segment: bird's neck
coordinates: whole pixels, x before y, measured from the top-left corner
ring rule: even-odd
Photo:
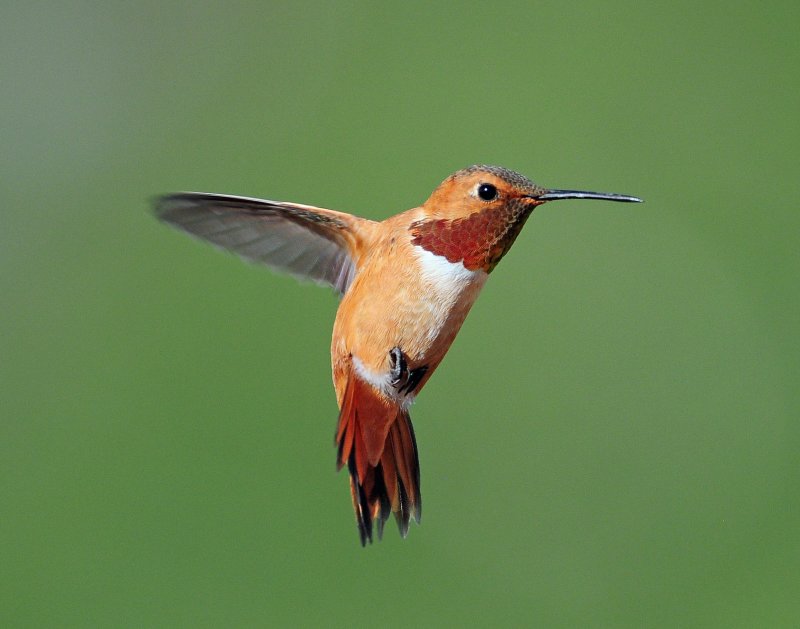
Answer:
[[[413,243],[433,253],[444,257],[451,262],[461,262],[469,270],[482,270],[489,273],[510,248],[533,209],[533,205],[521,203],[510,203],[500,208],[492,208],[454,219],[442,218],[434,218],[418,220],[411,224],[410,229]]]

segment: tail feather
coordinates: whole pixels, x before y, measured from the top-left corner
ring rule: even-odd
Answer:
[[[373,541],[373,522],[376,526],[380,540],[386,519],[393,513],[402,536],[406,537],[411,518],[419,522],[421,517],[420,474],[414,431],[408,412],[395,402],[387,400],[376,390],[351,373],[344,396],[336,436],[338,450],[337,468],[348,465],[353,504],[362,545]]]

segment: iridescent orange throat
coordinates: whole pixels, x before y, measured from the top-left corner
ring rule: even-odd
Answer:
[[[489,208],[459,219],[436,219],[417,221],[410,226],[413,244],[420,246],[433,254],[442,256],[452,263],[461,262],[469,270],[483,270],[487,273],[491,272],[513,243],[533,209],[538,203],[520,200],[506,203],[500,208]]]

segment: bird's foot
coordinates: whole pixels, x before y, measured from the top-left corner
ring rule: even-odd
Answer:
[[[414,369],[409,370],[405,356],[398,346],[389,351],[390,373],[390,384],[401,394],[409,394],[413,393],[428,370],[428,365],[422,365]]]

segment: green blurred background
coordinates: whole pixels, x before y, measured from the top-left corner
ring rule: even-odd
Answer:
[[[3,3],[0,27],[0,288],[2,420],[0,424],[0,620],[3,626],[161,627],[455,625],[779,627],[800,623],[800,395],[798,158],[800,154],[800,3],[468,3],[434,7],[429,3]],[[392,522],[382,543],[360,549],[345,474],[334,473],[335,401],[330,380],[328,346],[337,300],[332,292],[241,263],[157,223],[147,199],[174,190],[207,190],[319,204],[378,219],[419,204],[448,173],[475,162],[504,164],[547,186],[615,191],[643,196],[644,206],[565,201],[539,209],[492,277],[444,364],[413,409],[423,473],[424,522],[401,541]]]

